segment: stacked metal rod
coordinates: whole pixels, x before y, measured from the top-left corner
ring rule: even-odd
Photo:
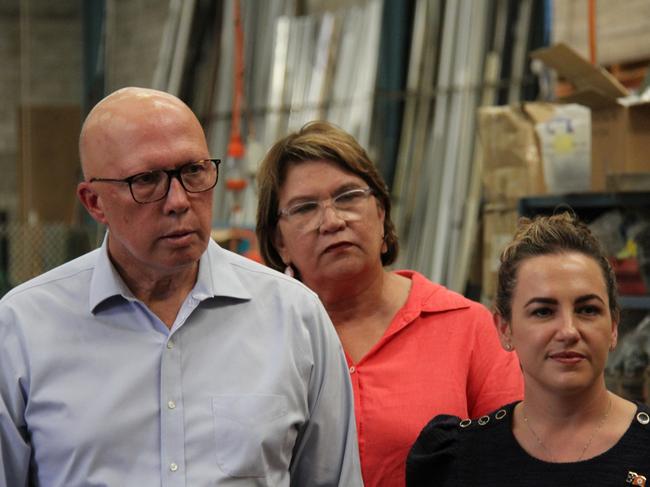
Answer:
[[[393,216],[400,236],[402,252],[398,266],[416,269],[430,278],[462,292],[468,279],[472,249],[476,247],[481,195],[481,160],[476,141],[476,110],[479,105],[497,103],[497,96],[512,103],[520,99],[528,49],[529,29],[534,19],[532,0],[483,0],[416,0],[409,49],[402,54],[409,59],[406,85],[398,95],[405,100],[396,162],[390,160],[391,155],[376,153],[382,146],[373,130],[378,93],[377,78],[385,0],[372,0],[343,10],[296,17],[296,0],[270,0],[266,2],[242,2],[245,36],[246,119],[242,121],[247,146],[249,185],[245,192],[245,225],[254,226],[255,192],[252,177],[264,151],[279,137],[313,119],[328,119],[353,134],[394,179],[391,184],[394,207]],[[197,97],[212,100],[206,120],[210,147],[214,154],[225,154],[231,122],[233,45],[233,0],[224,0],[222,6],[212,81],[194,87],[214,95]],[[190,3],[200,8],[201,2],[180,3],[170,0],[170,16],[155,82],[173,91],[179,86],[177,62],[184,63],[183,47],[188,45],[187,31]],[[228,208],[225,187],[215,192],[215,226],[227,221]],[[512,80],[510,84],[500,82],[504,78]]]
[[[408,93],[393,191],[395,218],[402,244],[402,253],[398,266],[418,269],[432,279],[460,292],[465,290],[473,248],[478,245],[477,227],[481,195],[480,178],[482,163],[476,140],[476,110],[479,105],[496,103],[497,86],[502,68],[502,56],[512,57],[508,75],[513,82],[507,86],[510,103],[519,100],[528,46],[528,30],[531,20],[531,3],[527,0],[518,8],[518,15],[508,20],[508,0],[443,2],[439,0],[419,0],[416,5],[408,82]],[[505,33],[509,30],[515,31],[513,44],[504,46]],[[436,59],[435,66],[428,65],[432,58]]]
[[[369,145],[379,40],[383,1],[373,0],[365,4],[334,12],[307,16],[295,16],[287,14],[294,10],[294,1],[273,1],[256,3],[256,9],[244,2],[246,25],[246,68],[248,117],[243,123],[248,136],[254,136],[265,150],[279,137],[311,120],[326,118],[352,133],[365,145]],[[220,70],[216,85],[216,94],[211,116],[209,139],[211,149],[216,153],[223,153],[227,144],[230,121],[228,117],[232,96],[231,66],[232,62],[232,0],[225,1],[221,41]],[[255,191],[252,183],[246,190],[244,220],[248,226],[254,226]],[[228,206],[223,197],[226,191],[218,190],[215,197],[215,226],[226,220]],[[248,164],[251,180],[263,151],[257,150],[249,157]]]

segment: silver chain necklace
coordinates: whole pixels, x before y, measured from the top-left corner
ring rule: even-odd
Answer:
[[[610,394],[609,399],[608,407],[604,415],[600,420],[590,437],[584,446],[580,455],[576,461],[577,462],[581,461],[596,435],[607,419],[612,407],[612,400]],[[551,461],[557,464],[556,460],[549,450],[544,444],[540,438],[536,433],[530,424],[525,411],[525,402],[522,408],[524,422],[541,448],[545,451]]]

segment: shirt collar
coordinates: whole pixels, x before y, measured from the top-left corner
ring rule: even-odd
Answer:
[[[440,313],[469,307],[469,300],[458,294],[447,290],[444,286],[430,281],[420,273],[410,270],[401,270],[396,273],[411,280],[411,287],[406,302],[393,319],[382,340],[386,340],[414,322],[423,315],[431,313]]]
[[[246,300],[252,299],[252,296],[238,276],[237,272],[236,257],[232,253],[221,248],[214,240],[210,239],[208,246],[201,259],[199,269],[199,275],[195,291],[200,284],[205,286],[204,292],[211,296],[218,296]]]
[[[250,300],[252,297],[240,280],[236,273],[229,253],[217,245],[211,238],[207,247],[200,260],[197,281],[192,291],[193,297],[200,301],[213,297],[219,296],[245,300]],[[137,300],[123,280],[113,265],[108,254],[108,232],[100,248],[91,280],[89,294],[89,310],[94,313],[100,304],[114,297],[119,296],[129,301]]]
[[[89,306],[91,313],[94,313],[97,307],[105,301],[115,296],[122,296],[124,299],[133,301],[135,298],[132,293],[121,278],[119,274],[112,264],[108,255],[108,232],[107,232],[98,253],[96,263],[92,275],[89,292]]]
[[[411,279],[412,285],[410,293],[404,308],[411,309],[419,315],[422,312],[441,312],[470,307],[466,298],[459,294],[451,292],[441,285],[430,281],[420,273],[410,270],[397,271],[398,274]]]

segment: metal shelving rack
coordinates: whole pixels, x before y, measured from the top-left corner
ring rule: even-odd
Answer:
[[[579,193],[559,195],[549,195],[520,198],[518,205],[519,215],[530,217],[541,214],[550,215],[566,209],[571,209],[582,219],[588,223],[604,212],[613,209],[644,212],[650,215],[650,192],[607,192],[605,193]],[[628,310],[650,310],[650,295],[625,295],[620,297],[621,308]]]

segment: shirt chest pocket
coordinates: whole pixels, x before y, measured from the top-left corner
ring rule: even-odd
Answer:
[[[232,477],[264,477],[268,472],[268,465],[278,468],[286,462],[286,469],[290,460],[292,437],[296,439],[288,423],[288,403],[285,396],[270,394],[255,394],[239,395],[238,394],[212,396],[212,405],[216,446],[216,456],[217,464],[224,473]]]

